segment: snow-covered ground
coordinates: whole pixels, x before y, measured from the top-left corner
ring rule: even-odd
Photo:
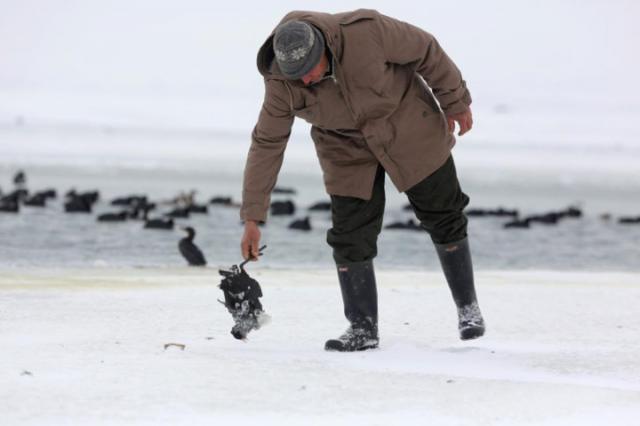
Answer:
[[[546,231],[537,240],[515,234],[512,245],[502,243],[487,223],[471,222],[471,231],[491,236],[502,251],[540,263],[541,251],[558,252],[557,263],[580,271],[478,271],[479,295],[489,329],[482,340],[464,343],[457,340],[455,311],[441,273],[379,268],[381,349],[357,354],[325,353],[322,343],[345,329],[335,272],[318,264],[299,272],[265,259],[250,268],[265,290],[264,304],[274,321],[243,344],[230,337],[231,317],[215,299],[221,297],[216,270],[173,269],[171,256],[164,267],[134,268],[137,257],[165,247],[154,237],[138,238],[141,248],[122,269],[112,256],[77,271],[78,259],[102,257],[106,242],[87,248],[72,239],[86,237],[69,221],[31,213],[12,218],[1,217],[0,242],[19,259],[0,271],[0,425],[85,424],[438,425],[637,425],[640,417],[640,347],[638,319],[640,272],[611,272],[621,265],[606,258],[638,252],[636,227],[620,240],[614,232],[601,238],[614,224]],[[0,2],[0,186],[7,192],[12,174],[24,168],[32,188],[98,188],[111,197],[129,189],[163,197],[179,189],[197,188],[201,194],[239,194],[243,164],[263,94],[263,84],[255,68],[255,51],[287,10],[310,7],[334,13],[363,6],[359,1],[328,0],[314,7],[288,0],[257,6],[193,0],[38,1]],[[430,30],[460,67],[473,95],[474,129],[457,143],[454,152],[462,185],[476,207],[513,206],[533,213],[579,204],[592,224],[601,213],[637,215],[640,190],[640,151],[636,126],[640,111],[638,3],[630,0],[577,2],[496,0],[448,2],[371,0],[366,6]],[[325,197],[306,123],[296,123],[278,184],[304,188],[300,201],[309,202]],[[583,270],[566,261],[586,254],[599,256]],[[389,206],[396,208],[406,201],[389,187]],[[497,250],[478,250],[477,263]],[[117,231],[101,233],[121,245]],[[220,263],[236,255],[215,254]],[[238,236],[227,240],[237,248]]]
[[[215,269],[42,270],[0,271],[0,410],[3,424],[139,424],[384,425],[395,424],[480,425],[636,425],[640,414],[640,343],[637,317],[640,300],[639,273],[477,272],[480,301],[489,327],[485,338],[464,343],[457,340],[454,307],[440,273],[379,271],[381,349],[354,354],[324,353],[323,340],[338,335],[345,327],[336,279],[331,271],[266,270],[254,263],[249,268],[264,288],[264,306],[274,319],[268,326],[251,334],[247,342],[235,341],[230,335],[231,317],[215,299],[221,297]],[[185,344],[184,351],[175,346],[164,347],[168,343]]]

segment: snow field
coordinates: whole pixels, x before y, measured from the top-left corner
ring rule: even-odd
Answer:
[[[252,333],[246,343],[230,337],[231,317],[215,300],[221,297],[216,270],[167,269],[39,270],[0,272],[0,408],[5,424],[209,424],[232,421],[236,424],[439,424],[446,425],[499,424],[633,424],[640,412],[640,346],[636,316],[640,293],[638,273],[478,272],[479,299],[489,328],[485,338],[463,343],[457,339],[455,310],[440,272],[378,272],[381,345],[380,350],[349,354],[323,352],[324,339],[338,335],[346,327],[334,271],[268,270],[252,264],[249,271],[263,286],[265,308],[273,318],[268,326]],[[184,344],[184,351],[175,346],[164,347],[168,343]]]

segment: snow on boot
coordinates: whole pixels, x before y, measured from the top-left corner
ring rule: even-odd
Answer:
[[[356,328],[351,326],[337,339],[330,339],[325,344],[325,350],[330,351],[338,351],[343,352],[360,351],[370,349],[377,348],[379,340],[377,334],[377,330],[362,328]]]
[[[325,344],[325,350],[334,351],[355,351],[376,348],[378,344],[377,311],[377,291],[373,263],[368,261],[337,265],[338,275],[344,306],[344,313],[351,325],[346,332],[337,339],[328,340]]]
[[[484,321],[479,308],[477,302],[458,308],[459,331],[461,340],[468,340],[480,337],[484,335],[485,329]]]
[[[444,273],[458,311],[458,326],[461,340],[467,340],[477,338],[483,335],[485,331],[485,325],[478,304],[475,290],[471,257],[468,241],[467,237],[457,242],[442,244],[434,244]]]

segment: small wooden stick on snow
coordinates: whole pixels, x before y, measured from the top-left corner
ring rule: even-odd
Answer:
[[[185,349],[186,345],[178,343],[167,343],[165,344],[164,345],[164,350],[172,346],[174,346],[183,350]]]

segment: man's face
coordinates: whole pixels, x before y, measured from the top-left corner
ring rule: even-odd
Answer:
[[[306,74],[301,78],[301,79],[306,86],[308,86],[317,82],[322,79],[327,70],[328,61],[327,56],[323,54],[318,64]]]

